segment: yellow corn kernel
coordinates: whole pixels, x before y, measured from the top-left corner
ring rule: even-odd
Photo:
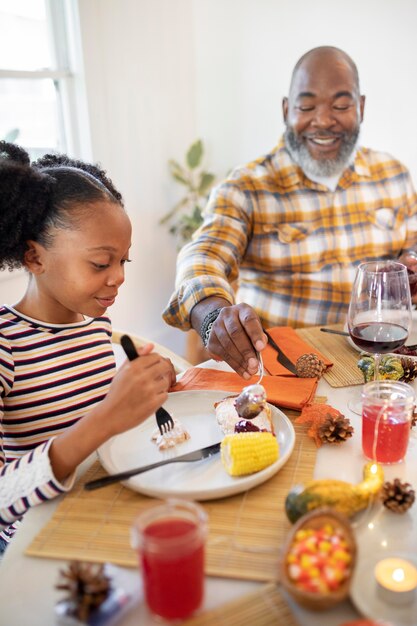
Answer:
[[[253,473],[259,471],[272,464],[278,459],[279,453],[279,448],[277,438],[269,432],[247,432],[241,433],[226,435],[221,444],[221,456],[222,462],[227,472],[233,476],[238,476]]]

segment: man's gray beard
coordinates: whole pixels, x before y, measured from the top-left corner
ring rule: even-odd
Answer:
[[[293,160],[298,164],[307,176],[320,177],[331,177],[341,173],[348,165],[357,145],[359,136],[359,127],[350,134],[344,133],[342,137],[342,141],[338,156],[333,159],[329,159],[317,160],[312,157],[307,147],[297,136],[293,129],[287,126],[284,136],[286,147]]]

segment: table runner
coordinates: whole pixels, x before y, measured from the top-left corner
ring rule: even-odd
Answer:
[[[289,460],[279,472],[266,482],[247,492],[230,497],[201,503],[209,515],[209,534],[206,553],[206,574],[215,576],[264,581],[277,580],[279,550],[290,528],[284,509],[285,497],[293,484],[303,483],[312,478],[316,459],[316,448],[314,442],[306,434],[304,427],[294,424],[296,435],[295,447]],[[97,562],[111,562],[122,566],[137,567],[137,556],[130,547],[129,532],[132,521],[139,512],[155,504],[157,500],[144,496],[117,484],[92,492],[84,491],[82,487],[85,482],[103,476],[105,472],[97,461],[62,500],[51,519],[35,538],[26,551],[28,555],[48,558],[75,559]],[[285,411],[290,418],[297,416],[299,412]]]
[[[359,356],[359,352],[352,347],[347,341],[347,337],[321,332],[318,326],[309,328],[297,329],[296,332],[306,341],[315,347],[334,362],[333,366],[327,370],[323,376],[328,383],[333,387],[343,387],[362,384],[364,383],[363,375],[357,366]],[[339,324],[325,327],[337,330],[343,330],[343,324]]]
[[[247,626],[251,625],[262,626],[297,626],[295,619],[287,604],[274,584],[267,584],[260,589],[223,605],[217,608],[203,613],[185,622],[183,626]]]

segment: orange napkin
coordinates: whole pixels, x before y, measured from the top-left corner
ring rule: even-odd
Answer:
[[[314,397],[317,385],[317,378],[282,378],[265,375],[261,383],[266,391],[268,401],[272,404],[297,410],[301,410],[304,405],[311,403]],[[260,376],[253,376],[249,380],[245,380],[234,372],[226,372],[219,370],[194,367],[186,371],[181,378],[170,390],[171,392],[197,390],[215,390],[230,391],[240,393],[244,387],[258,382]]]
[[[307,353],[315,353],[324,363],[328,367],[334,364],[314,348],[305,342],[298,336],[293,328],[289,327],[274,327],[266,330],[271,336],[284,353],[294,365],[299,357]],[[296,376],[277,361],[277,352],[268,344],[266,348],[262,351],[262,356],[265,368],[271,375],[280,376]]]

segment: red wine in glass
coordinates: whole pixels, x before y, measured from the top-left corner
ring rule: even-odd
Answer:
[[[362,350],[369,353],[374,353],[382,354],[389,353],[404,345],[408,336],[408,330],[402,326],[397,324],[384,322],[365,322],[357,324],[350,329],[350,335],[353,342]]]
[[[375,360],[374,370],[375,379],[378,378],[380,354],[385,354],[402,347],[405,343],[411,328],[411,300],[410,287],[407,269],[403,264],[388,260],[361,263],[357,270],[353,286],[347,319],[347,324],[350,336],[355,345],[363,351],[374,354]],[[356,401],[352,398],[348,403],[349,408],[357,414],[361,414],[360,402]]]

